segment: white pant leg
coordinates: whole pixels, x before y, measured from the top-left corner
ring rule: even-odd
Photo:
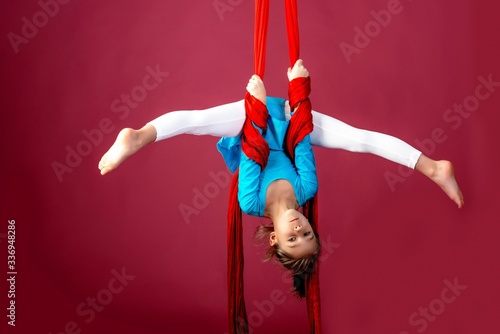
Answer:
[[[355,128],[332,117],[313,111],[313,117],[314,129],[311,135],[311,141],[313,145],[327,148],[348,150],[352,152],[371,153],[405,166],[414,168],[420,156],[421,152],[397,138],[381,133]],[[209,135],[220,137],[232,137],[237,135],[241,132],[245,119],[245,113],[244,100],[235,102],[203,110],[186,110],[169,112],[148,123],[156,127],[158,141],[182,134]],[[286,116],[290,118],[290,110],[287,102],[285,110]]]
[[[220,137],[231,137],[236,136],[241,132],[245,119],[245,113],[244,100],[239,101],[203,110],[186,110],[169,112],[159,117],[148,123],[154,126],[157,132],[156,142],[162,140],[183,134],[204,135],[210,135]]]
[[[370,153],[384,158],[410,168],[414,168],[421,154],[421,152],[398,138],[381,133],[355,128],[347,124],[332,117],[313,111],[313,117],[314,129],[311,135],[311,141],[313,145],[327,148],[347,150],[353,152]]]

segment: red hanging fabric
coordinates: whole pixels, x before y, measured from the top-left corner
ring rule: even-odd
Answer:
[[[227,247],[228,247],[227,270],[228,298],[229,333],[246,334],[249,332],[244,296],[243,272],[244,266],[242,218],[242,213],[238,201],[238,169],[233,177],[230,188],[230,196],[228,214]]]
[[[292,161],[294,161],[294,148],[306,135],[311,133],[313,129],[312,116],[312,107],[309,99],[310,89],[310,77],[300,77],[293,80],[289,83],[289,102],[291,110],[295,110],[293,115],[290,120],[285,141],[286,150]]]
[[[295,146],[308,134],[313,131],[312,115],[312,107],[309,99],[310,89],[310,77],[305,78],[297,78],[291,81],[289,85],[289,101],[291,109],[295,111],[293,117],[291,118],[286,138],[286,149],[293,162]],[[321,334],[321,328],[319,278],[319,264],[317,261],[315,269],[306,282],[306,296],[310,334]],[[287,32],[289,47],[290,66],[293,67],[296,62],[299,58],[300,50],[300,44],[297,9],[297,0],[285,0]],[[318,194],[305,204],[303,208],[304,214],[318,232]]]
[[[311,112],[312,108],[309,98],[310,90],[310,77],[305,78],[296,78],[289,83],[289,101],[291,109],[295,111],[293,116],[290,120],[290,124],[287,131],[286,142],[286,149],[293,162],[294,156],[294,148],[307,134],[311,133],[313,129],[312,116]],[[296,0],[285,0],[287,34],[289,46],[290,67],[293,67],[299,58],[300,48],[300,42],[298,25],[297,4]]]
[[[233,177],[230,188],[230,195],[228,211],[228,260],[227,264],[229,323],[229,333],[248,334],[249,330],[244,297],[243,271],[244,267],[242,215],[238,200],[238,170]],[[268,111],[265,105],[247,92],[245,98],[246,119],[242,130],[242,149],[248,157],[260,164],[262,170],[266,167],[269,154],[269,146],[255,126],[259,127],[263,131],[267,130]],[[292,81],[289,88],[290,104],[295,111],[287,131],[286,142],[287,151],[293,162],[295,147],[313,128],[310,102],[308,96],[310,92],[310,78],[299,78]],[[262,78],[264,74],[269,12],[269,0],[255,0],[254,64],[254,72]],[[320,321],[318,267],[306,281],[307,287],[306,294],[310,332],[314,334],[321,334]],[[291,66],[299,59],[299,38],[296,0],[285,1],[287,20],[287,28]],[[304,205],[304,214],[317,230],[317,196]]]
[[[286,20],[287,33],[289,49],[290,63],[291,68],[299,58],[300,48],[299,32],[298,23],[297,4],[296,0],[285,0]]]
[[[263,79],[265,69],[266,51],[267,39],[268,31],[269,9],[269,0],[255,0],[255,16],[254,49],[254,73],[258,75]]]
[[[261,169],[264,169],[267,163],[269,152],[269,146],[260,133],[252,124],[252,123],[265,132],[267,129],[268,112],[266,106],[260,101],[247,92],[245,96],[245,103],[246,119],[243,127],[242,136],[242,150],[246,153],[248,157],[261,165]],[[264,76],[267,39],[268,29],[269,7],[269,0],[255,0],[255,21],[254,44],[254,72],[262,78]]]
[[[227,264],[229,331],[232,334],[248,334],[249,330],[244,297],[244,286],[243,282],[244,266],[242,215],[238,200],[238,180],[239,170],[233,176],[230,188],[230,195],[228,211],[228,230],[227,239],[228,255]],[[261,134],[253,125],[254,124],[263,131],[267,130],[268,111],[265,105],[247,92],[245,96],[245,104],[246,118],[243,128],[241,140],[242,144],[242,149],[248,157],[260,164],[262,170],[266,167],[269,154],[269,146]],[[255,0],[254,61],[254,72],[262,78],[264,74],[269,11],[269,0]]]
[[[306,282],[307,289],[306,290],[306,299],[308,314],[308,318],[310,330],[309,329],[310,334],[321,334],[321,317],[320,300],[319,277],[319,264],[317,261],[313,272]],[[315,224],[317,230],[318,214],[318,194],[313,199],[309,200],[303,207],[304,214],[312,224]]]

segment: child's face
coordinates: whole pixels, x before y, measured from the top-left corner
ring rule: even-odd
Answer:
[[[271,233],[270,238],[270,243],[272,246],[277,245],[284,251],[294,258],[301,258],[312,254],[317,249],[318,245],[317,239],[309,222],[305,216],[297,210],[289,209],[282,215],[278,221],[274,222],[274,232]]]

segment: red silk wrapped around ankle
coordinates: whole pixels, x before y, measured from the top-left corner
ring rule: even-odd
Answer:
[[[300,77],[292,80],[289,84],[289,91],[288,89],[290,107],[294,112],[290,120],[286,138],[286,150],[292,161],[294,161],[294,150],[296,145],[303,140],[305,136],[311,133],[313,129],[312,116],[312,108],[309,96],[311,90],[310,79],[309,77]]]
[[[245,99],[246,120],[243,127],[242,136],[242,150],[248,157],[259,164],[263,170],[267,164],[269,153],[269,146],[261,134],[256,127],[260,128],[264,133],[267,129],[267,122],[269,115],[267,108],[261,101],[257,99],[247,92]]]

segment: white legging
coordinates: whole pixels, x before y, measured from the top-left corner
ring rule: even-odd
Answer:
[[[314,129],[311,135],[311,141],[313,145],[327,148],[347,150],[353,152],[370,153],[411,168],[415,167],[421,152],[398,138],[381,133],[355,128],[332,117],[313,111],[313,119]],[[231,137],[236,136],[241,132],[245,119],[244,99],[233,103],[226,104],[203,110],[186,110],[169,112],[148,123],[154,126],[157,132],[156,142],[182,134],[209,135],[220,137]],[[288,119],[290,116],[290,109],[287,102],[285,112]]]

